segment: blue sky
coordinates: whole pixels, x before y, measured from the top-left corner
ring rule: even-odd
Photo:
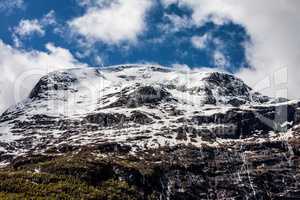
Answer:
[[[72,20],[83,15],[87,12],[87,6],[81,5],[79,0],[65,0],[61,1],[57,0],[26,0],[22,6],[8,12],[4,11],[0,12],[0,16],[2,20],[0,24],[0,38],[7,44],[13,46],[17,46],[14,41],[17,37],[23,45],[16,47],[25,50],[33,50],[45,51],[45,45],[50,42],[57,46],[67,49],[73,54],[76,59],[91,66],[112,65],[126,63],[155,63],[168,66],[175,64],[185,64],[191,67],[222,67],[231,72],[236,72],[239,68],[250,66],[246,58],[244,45],[250,41],[250,37],[247,33],[244,27],[231,21],[219,25],[209,20],[201,25],[191,24],[182,25],[179,29],[174,26],[171,17],[178,16],[188,22],[192,21],[191,17],[192,13],[191,9],[179,6],[175,4],[168,7],[163,6],[159,1],[153,1],[144,18],[146,27],[138,36],[137,40],[133,43],[125,40],[120,43],[108,43],[100,40],[91,42],[88,47],[82,48],[82,42],[86,39],[81,35],[74,36],[74,34],[67,24]],[[20,35],[19,36],[14,33],[22,20],[36,20],[40,22],[50,12],[56,24],[46,25],[42,25],[43,34],[33,31],[26,36]],[[199,38],[209,34],[203,47],[195,46],[192,39],[194,37]]]
[[[253,0],[249,1],[233,0],[0,0],[0,113],[9,106],[25,98],[41,76],[51,71],[79,67],[97,67],[128,63],[149,63],[158,64],[170,67],[182,67],[186,69],[207,67],[232,73],[243,80],[254,89],[264,94],[277,97],[300,98],[299,86],[300,64],[300,25],[300,17],[299,13],[300,1],[296,0],[285,1],[279,0]]]

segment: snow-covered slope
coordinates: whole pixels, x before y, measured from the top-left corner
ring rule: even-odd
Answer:
[[[42,77],[32,91],[29,97],[19,104],[8,109],[0,118],[0,155],[18,155],[26,153],[43,152],[66,145],[75,146],[95,145],[108,142],[115,142],[131,146],[133,152],[143,149],[182,144],[200,146],[204,144],[209,145],[219,145],[226,142],[257,140],[278,139],[291,136],[297,127],[299,102],[295,101],[278,102],[274,99],[262,95],[254,91],[241,80],[231,75],[218,72],[192,71],[182,71],[159,66],[145,65],[123,65],[98,69],[94,68],[76,69],[54,72]],[[0,161],[6,162],[4,156]]]

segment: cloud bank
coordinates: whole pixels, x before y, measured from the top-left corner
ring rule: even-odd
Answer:
[[[57,47],[50,43],[46,44],[47,52],[39,51],[24,51],[13,47],[7,44],[0,40],[0,64],[1,68],[0,79],[0,113],[1,113],[10,106],[18,102],[26,97],[29,93],[40,77],[51,71],[68,68],[80,67],[85,66],[77,61],[68,50],[63,48]]]

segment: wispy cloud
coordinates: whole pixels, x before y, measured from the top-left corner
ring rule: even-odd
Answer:
[[[15,46],[19,47],[22,46],[22,40],[30,37],[34,35],[41,37],[45,35],[45,27],[56,24],[55,13],[52,9],[50,12],[45,15],[40,19],[23,19],[19,22],[18,26],[12,28],[12,34],[15,45]]]
[[[165,12],[163,19],[164,17],[164,22],[158,25],[162,32],[167,33],[175,33],[182,30],[182,29],[186,29],[191,27],[193,26],[193,22],[191,20],[188,16],[179,16],[175,14],[166,14]]]
[[[6,14],[10,14],[13,10],[17,9],[24,8],[24,1],[22,0],[1,0],[0,3],[0,12],[5,12]]]
[[[219,50],[215,50],[213,53],[212,57],[213,57],[214,66],[225,69],[228,69],[230,67],[230,63],[226,56],[223,52]]]
[[[194,47],[198,49],[203,49],[207,48],[207,44],[209,39],[210,39],[209,34],[205,34],[202,36],[194,36],[191,38],[191,42]]]
[[[26,37],[32,34],[36,34],[35,33],[42,36],[46,33],[45,32],[43,29],[42,24],[36,19],[32,19],[34,20],[21,20],[18,26],[14,28],[14,33],[19,36],[22,37]]]

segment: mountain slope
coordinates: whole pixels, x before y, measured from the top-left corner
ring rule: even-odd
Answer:
[[[111,172],[115,177],[122,177],[129,183],[142,188],[143,193],[149,192],[145,185],[130,181],[127,176],[134,176],[130,170],[120,174],[124,166],[117,161],[121,158],[127,162],[134,158],[134,166],[146,165],[153,170],[159,167],[160,187],[155,189],[150,180],[146,185],[162,199],[198,199],[209,198],[210,190],[213,190],[212,197],[237,198],[246,194],[250,198],[255,198],[260,195],[290,195],[295,196],[294,192],[282,194],[286,191],[298,190],[299,162],[299,135],[300,105],[298,101],[279,100],[264,96],[254,91],[241,80],[227,73],[202,71],[183,71],[151,65],[125,65],[96,69],[77,69],[53,72],[41,78],[26,100],[8,109],[0,118],[0,163],[4,166],[24,167],[31,163],[35,164],[44,161],[32,159],[32,156],[40,155],[47,160],[57,156],[78,155],[89,153],[87,157],[106,159],[110,155],[114,161],[110,164],[119,170]],[[251,181],[260,175],[258,169],[265,166],[268,175],[283,180],[277,172],[268,172],[281,166],[281,170],[286,169],[287,177],[294,177],[289,184],[282,184],[274,187],[278,191],[270,191],[259,187],[261,181],[268,177]],[[246,188],[234,191],[230,188],[221,189],[221,183],[231,183],[231,188],[244,183]],[[134,167],[138,175],[142,169]],[[202,177],[205,171],[211,173]],[[38,164],[38,168],[48,171]],[[212,188],[213,181],[218,184]],[[210,184],[204,187],[205,181]],[[198,181],[192,181],[196,176]],[[199,196],[192,196],[198,192]],[[193,195],[187,198],[187,194]]]

